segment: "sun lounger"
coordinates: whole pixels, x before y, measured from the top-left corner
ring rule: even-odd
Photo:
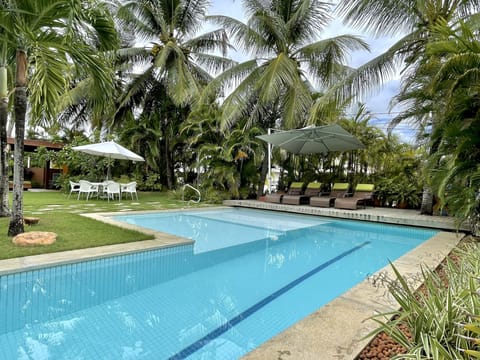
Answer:
[[[358,206],[361,205],[365,208],[367,200],[372,199],[373,192],[374,188],[374,184],[356,184],[355,191],[352,197],[338,198],[335,202],[335,208],[355,210],[358,209]]]
[[[265,202],[274,203],[282,203],[283,197],[286,195],[300,195],[302,191],[303,186],[303,182],[292,182],[287,192],[287,194],[276,193],[268,194],[265,196]]]
[[[329,207],[333,206],[336,198],[340,198],[344,196],[348,190],[349,184],[347,183],[334,183],[332,190],[328,195],[321,195],[317,197],[310,197],[310,205],[318,207]]]
[[[322,184],[317,182],[311,182],[313,183],[309,183],[304,193],[305,194],[295,195],[284,195],[282,199],[282,203],[285,204],[296,205],[300,205],[309,204],[309,202],[310,198],[314,196],[318,196],[321,190],[321,188]]]

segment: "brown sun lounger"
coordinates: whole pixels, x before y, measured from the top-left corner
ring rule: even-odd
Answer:
[[[309,202],[310,198],[314,196],[318,196],[320,192],[322,184],[315,182],[311,182],[313,183],[309,183],[304,193],[305,194],[295,195],[284,195],[282,199],[282,203],[284,204],[297,205],[302,205],[309,204]]]
[[[348,190],[349,184],[347,183],[334,183],[332,190],[329,194],[310,198],[310,205],[318,207],[329,207],[333,206],[336,198],[340,198],[344,196]]]
[[[365,208],[367,200],[371,199],[373,195],[374,185],[372,184],[356,184],[355,191],[352,197],[338,198],[335,202],[335,208],[344,209],[356,210],[361,204]]]
[[[274,203],[282,203],[283,197],[287,195],[301,195],[303,184],[302,182],[292,182],[287,192],[287,194],[277,193],[267,194],[265,197],[265,202]]]

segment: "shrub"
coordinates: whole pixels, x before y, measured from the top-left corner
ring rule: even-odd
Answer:
[[[373,334],[379,334],[382,330],[407,349],[407,353],[397,356],[392,359],[419,359],[446,360],[469,359],[469,354],[477,350],[477,345],[471,340],[476,319],[472,314],[480,314],[480,299],[477,292],[479,287],[478,280],[480,276],[480,253],[478,244],[471,243],[463,250],[456,249],[457,256],[462,260],[457,262],[447,259],[444,264],[444,277],[440,277],[437,272],[423,270],[421,276],[424,284],[419,291],[411,290],[408,284],[408,279],[404,277],[394,268],[396,279],[389,282],[389,290],[401,307],[398,311],[382,314],[374,319],[381,325]],[[408,328],[408,333],[401,329]],[[473,326],[464,326],[471,323]]]

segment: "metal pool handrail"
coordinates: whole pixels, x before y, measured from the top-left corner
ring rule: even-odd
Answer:
[[[184,199],[185,189],[187,187],[195,191],[198,195],[198,200],[188,200],[197,203],[199,203],[201,200],[201,195],[200,191],[191,185],[189,184],[185,184],[182,189],[183,190],[182,195],[182,200],[185,201]]]

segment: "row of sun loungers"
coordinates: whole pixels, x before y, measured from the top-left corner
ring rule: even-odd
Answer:
[[[274,193],[266,195],[265,202],[286,204],[293,205],[307,205],[319,207],[330,207],[334,206],[335,208],[356,210],[360,206],[365,207],[368,200],[372,199],[374,187],[374,184],[357,184],[353,194],[348,193],[349,183],[335,183],[330,193],[321,193],[322,183],[310,183],[305,190],[306,191],[302,193],[303,183],[299,182],[295,182],[290,185],[289,191],[285,194]]]

